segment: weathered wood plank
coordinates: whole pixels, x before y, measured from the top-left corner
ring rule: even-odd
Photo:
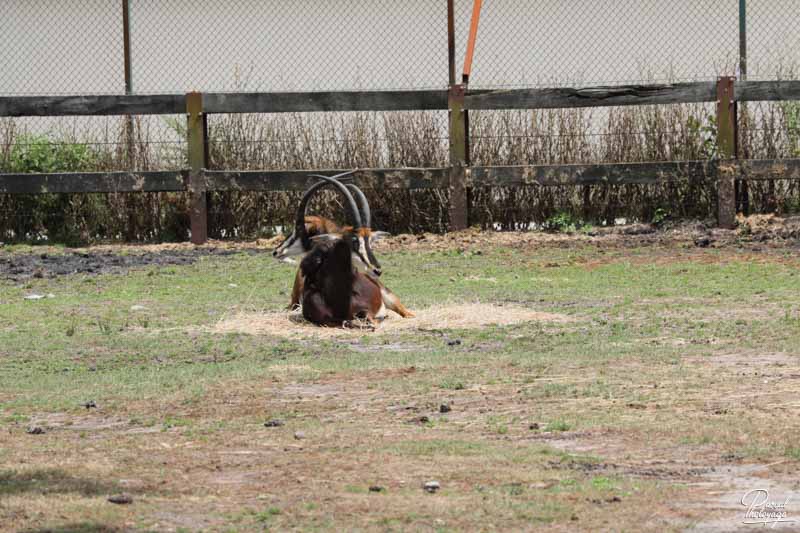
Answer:
[[[569,88],[520,89],[470,92],[465,99],[465,109],[532,109],[617,106],[706,102],[716,100],[713,81],[692,83]],[[408,91],[355,91],[288,93],[209,93],[204,95],[205,108],[208,113],[272,113],[291,112],[447,110],[447,90],[412,90]],[[16,117],[25,116],[71,116],[146,114],[181,114],[185,112],[185,95],[181,94],[151,95],[81,95],[59,96],[22,96],[0,97],[0,116]],[[738,101],[759,101],[800,100],[800,80],[783,80],[779,81],[736,81],[734,98]]]
[[[467,185],[471,187],[512,187],[526,185],[596,185],[651,184],[696,179],[718,179],[718,168],[723,165],[733,173],[736,179],[757,180],[789,179],[800,180],[800,159],[704,161],[626,163],[583,165],[484,166],[467,168]],[[178,171],[58,173],[42,174],[38,173],[0,174],[0,194],[82,193],[137,192],[179,192],[187,190],[188,170]],[[334,175],[342,170],[248,171],[213,171],[203,170],[207,190],[278,191],[302,191],[316,181],[310,174]],[[354,175],[354,182],[366,188],[446,189],[450,182],[450,167],[437,168],[362,169]]]
[[[184,114],[186,109],[185,95],[86,95],[82,96],[41,96],[19,97],[0,97],[0,116],[16,117],[29,116],[73,116],[166,114]]]
[[[707,82],[649,85],[632,85],[584,88],[562,88],[522,89],[491,91],[475,94],[468,94],[465,100],[465,108],[470,109],[496,110],[505,109],[539,109],[620,106],[655,104],[666,104],[708,102],[716,99],[714,83]]]
[[[717,167],[717,223],[720,228],[735,229],[737,208],[736,201],[735,178],[738,172],[736,166],[736,137],[737,113],[734,98],[734,77],[722,77],[718,79],[716,90],[717,94],[717,111],[716,115],[717,133],[716,137],[719,156],[726,160]]]
[[[738,160],[738,173],[737,178],[751,180],[772,180],[779,179],[800,180],[800,159],[758,160]]]
[[[204,244],[208,237],[207,197],[203,170],[207,163],[205,159],[205,149],[207,145],[205,135],[203,108],[204,100],[202,93],[193,92],[186,96],[188,162],[190,167],[187,182],[187,188],[189,192],[189,211],[191,235],[191,243],[196,244]]]
[[[552,186],[556,185],[639,184],[653,184],[691,179],[704,179],[715,175],[716,163],[712,161],[688,161],[684,162],[654,162],[587,165],[546,165],[524,166],[495,166],[473,167],[468,170],[468,180],[471,187],[513,187],[523,185],[535,185]]]
[[[420,110],[447,110],[447,90],[418,90],[416,91],[358,91],[336,92],[274,93],[209,93],[204,95],[204,108],[207,113],[273,113],[296,112],[349,111],[397,111]]]
[[[231,190],[254,191],[301,191],[306,189],[318,180],[309,176],[313,174],[334,175],[343,171],[341,170],[245,171],[211,171],[205,170],[207,191]],[[413,189],[438,188],[447,188],[449,181],[449,168],[400,168],[398,169],[367,169],[359,170],[353,175],[354,183],[364,187],[377,189],[386,188]]]
[[[734,97],[736,101],[779,101],[800,100],[800,80],[782,80],[778,81],[736,81],[734,87]]]
[[[44,174],[38,173],[6,174],[0,174],[0,193],[5,194],[77,193],[142,192],[185,191],[186,171],[155,171],[138,173],[122,172],[55,173]]]
[[[449,184],[449,231],[457,231],[467,229],[469,221],[468,210],[469,206],[466,176],[466,167],[469,163],[469,131],[467,111],[463,109],[465,94],[464,85],[453,85],[449,93],[449,135],[450,139],[449,156],[451,166]]]

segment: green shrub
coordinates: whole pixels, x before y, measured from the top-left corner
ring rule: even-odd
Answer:
[[[565,211],[561,211],[545,220],[541,227],[546,231],[570,233],[575,232],[585,225],[581,219],[576,218],[570,213]]]
[[[23,135],[18,138],[11,151],[9,161],[10,171],[19,173],[36,172],[66,172],[92,170],[97,166],[97,156],[84,144],[53,142],[45,135]]]
[[[85,244],[88,238],[87,219],[95,219],[97,214],[93,208],[96,203],[91,197],[59,194],[28,195],[15,198],[15,212],[27,215],[25,232],[19,231],[18,239],[29,240],[37,240],[46,235],[48,240],[71,245]],[[18,137],[10,150],[7,162],[8,171],[16,173],[41,173],[87,171],[96,169],[98,162],[97,156],[87,145],[67,142],[54,142],[46,135],[25,134]]]

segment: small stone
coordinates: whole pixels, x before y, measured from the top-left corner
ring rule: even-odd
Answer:
[[[279,427],[284,425],[286,423],[282,420],[277,419],[273,419],[264,423],[265,428],[266,427]]]
[[[374,485],[369,487],[369,491],[372,492],[384,492],[385,490],[385,488],[381,486]]]
[[[144,311],[148,308],[142,305],[134,305],[130,307],[130,310],[135,312],[136,311]]]
[[[133,499],[131,495],[127,494],[119,494],[117,495],[113,495],[108,498],[108,502],[118,504],[124,505],[133,503]]]
[[[440,483],[437,481],[429,481],[424,484],[424,490],[429,493],[433,493],[437,492],[440,488]]]
[[[302,432],[299,431],[294,433],[294,438],[297,440],[301,440],[305,438],[305,434]]]
[[[451,409],[450,405],[444,403],[440,405],[439,409],[440,413],[447,413],[451,411]]]
[[[33,435],[37,435],[44,434],[45,432],[44,428],[43,428],[39,426],[29,426],[27,429],[27,433]]]
[[[704,237],[699,237],[695,239],[694,244],[699,247],[706,247],[710,246],[711,242],[710,238],[706,236],[702,236]]]

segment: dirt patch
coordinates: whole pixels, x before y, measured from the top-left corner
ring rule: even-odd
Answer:
[[[704,483],[698,483],[700,488],[710,485],[718,490],[709,491],[694,504],[708,512],[708,517],[695,525],[690,531],[701,532],[745,530],[756,527],[773,529],[780,531],[796,531],[800,522],[800,513],[793,507],[800,485],[795,481],[771,470],[771,465],[746,464],[713,468],[713,472],[706,474]],[[758,504],[766,498],[770,503],[781,504],[786,503],[786,522],[769,523],[770,517],[747,516],[748,507],[755,503],[755,510],[759,510]],[[767,523],[756,523],[760,520],[767,520]],[[777,508],[772,512],[781,510]]]
[[[131,270],[151,266],[187,265],[196,262],[200,257],[217,256],[227,256],[239,253],[259,254],[269,252],[268,248],[245,247],[241,248],[227,247],[192,247],[176,246],[155,251],[136,249],[135,253],[125,253],[131,248],[118,248],[114,251],[109,247],[91,251],[69,250],[65,252],[17,253],[13,254],[0,252],[0,277],[15,281],[21,281],[33,278],[54,278],[60,276],[75,274],[93,275],[104,274],[123,274]]]
[[[736,247],[740,251],[748,249],[759,254],[770,249],[800,248],[800,217],[780,217],[773,215],[755,215],[748,217],[739,217],[737,230],[716,229],[714,221],[687,221],[668,223],[657,226],[649,224],[633,224],[609,227],[592,227],[576,233],[515,232],[483,231],[477,228],[444,234],[403,234],[386,238],[376,244],[376,251],[424,251],[457,250],[474,253],[498,247],[520,248],[547,247],[568,247],[580,244],[615,249],[659,245],[672,249],[668,255],[672,256],[675,247],[689,249]],[[122,274],[132,269],[154,265],[160,266],[193,264],[201,256],[225,256],[240,253],[258,254],[269,253],[283,240],[282,236],[246,242],[226,241],[209,241],[206,245],[198,246],[188,243],[146,244],[142,245],[118,244],[96,245],[89,248],[64,249],[52,246],[37,247],[37,253],[4,251],[0,243],[0,278],[18,281],[34,278],[48,278],[73,274]],[[494,282],[492,278],[472,277],[467,280]],[[650,261],[659,259],[649,256]]]
[[[509,325],[527,322],[568,322],[573,320],[565,315],[540,312],[523,307],[510,305],[476,303],[436,306],[415,311],[417,316],[413,318],[402,318],[391,315],[377,326],[374,333],[385,334],[417,330],[470,329],[479,328],[490,325]],[[270,313],[241,313],[218,322],[212,329],[216,334],[241,333],[253,335],[270,335],[295,339],[298,335],[310,337],[347,337],[358,336],[371,331],[370,329],[348,328],[331,328],[319,327],[304,320],[299,312],[274,312]]]

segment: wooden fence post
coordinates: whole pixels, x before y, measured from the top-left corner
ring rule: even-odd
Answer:
[[[186,105],[188,118],[187,135],[189,170],[188,189],[190,196],[190,214],[191,242],[195,244],[204,244],[207,240],[207,218],[206,187],[204,174],[206,145],[203,106],[203,93],[193,92],[186,95]]]
[[[735,228],[736,208],[735,181],[737,172],[736,157],[736,106],[734,100],[734,77],[719,77],[717,84],[717,145],[719,160],[717,180],[718,208],[718,225],[723,228],[731,229]]]
[[[449,118],[449,132],[450,176],[449,187],[450,199],[449,214],[451,231],[456,231],[466,229],[468,225],[468,209],[466,179],[466,167],[469,161],[468,152],[468,133],[466,115],[464,108],[465,86],[456,84],[450,87],[448,98]]]

